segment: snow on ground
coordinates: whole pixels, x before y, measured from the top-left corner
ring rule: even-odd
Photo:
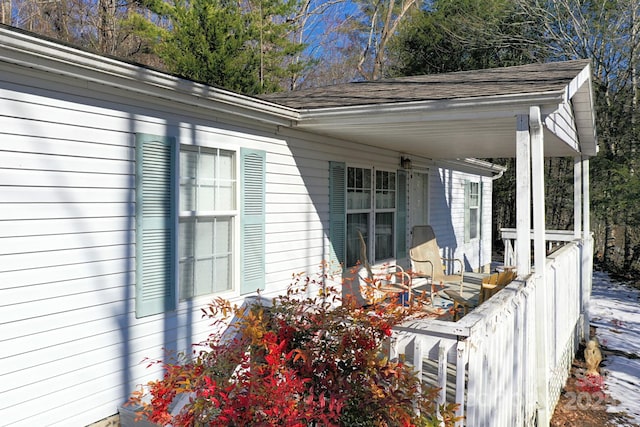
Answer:
[[[601,367],[601,371],[605,379],[606,392],[610,397],[607,412],[625,412],[630,418],[630,422],[640,425],[640,291],[610,278],[605,272],[594,272],[592,293],[589,310],[592,326],[596,327],[596,335],[601,345],[604,358]]]

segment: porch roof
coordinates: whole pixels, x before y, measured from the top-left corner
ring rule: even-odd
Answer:
[[[594,156],[597,151],[597,145],[589,60],[569,61],[431,75],[415,76],[369,82],[358,82],[263,96],[266,100],[298,110],[300,115],[294,126],[312,132],[430,158],[453,159],[471,157],[515,157],[516,115],[528,114],[531,106],[539,106],[543,115],[545,144],[545,156]]]

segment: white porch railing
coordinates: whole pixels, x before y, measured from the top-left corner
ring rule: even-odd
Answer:
[[[567,243],[572,241],[576,238],[573,230],[547,230],[545,233],[545,237],[547,249],[547,253],[551,253]],[[504,266],[516,266],[516,252],[514,243],[516,238],[516,229],[508,228],[501,228],[501,235],[504,245]],[[531,231],[531,238],[533,241],[533,231]]]
[[[573,240],[547,257],[544,288],[539,275],[533,274],[523,280],[516,280],[458,322],[451,322],[429,319],[413,321],[395,329],[392,356],[403,354],[408,362],[413,363],[428,385],[441,387],[440,402],[454,402],[459,404],[458,415],[466,417],[457,426],[490,427],[534,426],[536,422],[538,407],[536,364],[536,327],[547,328],[548,351],[544,360],[549,373],[549,414],[553,411],[568,373],[579,340],[588,338],[587,304],[591,290],[592,252],[592,241]],[[536,319],[536,301],[544,301],[547,307],[548,319]]]

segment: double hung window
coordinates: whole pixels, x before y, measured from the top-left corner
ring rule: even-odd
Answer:
[[[235,228],[237,222],[236,181],[235,157],[234,152],[200,147],[188,148],[182,147],[180,151],[178,256],[179,266],[179,299],[183,300],[193,297],[232,289],[233,277],[233,255]]]
[[[465,241],[469,241],[480,237],[480,215],[481,187],[480,182],[474,182],[466,181],[465,197],[466,210],[465,215]]]
[[[346,245],[346,265],[351,266],[362,260],[361,247],[358,232],[361,233],[367,245],[367,258],[372,262],[387,259],[394,257],[396,201],[396,172],[377,170],[366,168],[348,167],[346,181],[347,204]],[[373,241],[368,237],[373,233]]]

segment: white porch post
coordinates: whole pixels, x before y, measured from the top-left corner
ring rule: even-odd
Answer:
[[[549,393],[549,381],[550,375],[549,371],[548,342],[548,325],[551,321],[548,316],[547,309],[547,298],[549,293],[546,288],[545,272],[546,267],[545,214],[544,164],[544,143],[542,129],[542,122],[540,108],[532,105],[529,118],[531,134],[532,182],[533,208],[533,230],[536,295],[535,305],[536,325],[536,357],[538,412],[538,427],[548,427],[550,422]]]
[[[545,200],[544,177],[544,146],[540,108],[538,107],[530,107],[530,114],[531,144],[532,166],[532,183],[533,205],[533,221],[534,255],[535,271],[537,276],[540,275],[544,280],[544,273],[546,261],[545,222]]]
[[[583,326],[583,333],[585,341],[590,339],[590,322],[589,309],[592,286],[593,258],[593,244],[590,227],[590,195],[589,172],[589,157],[582,157],[582,166],[583,216],[582,220],[583,222],[582,267],[582,297],[583,317],[584,321]]]
[[[590,206],[589,165],[589,158],[585,156],[582,160],[582,178],[583,200],[583,231],[584,235],[583,237],[585,240],[591,238],[590,221]]]
[[[582,172],[582,156],[574,156],[574,183],[573,181],[574,188],[574,238],[579,239],[583,237],[582,234],[582,191],[583,187]]]
[[[515,244],[516,264],[517,274],[522,277],[529,276],[531,269],[531,254],[530,235],[531,221],[530,206],[531,188],[530,190],[531,173],[529,119],[527,115],[517,115],[516,140],[516,240]]]

